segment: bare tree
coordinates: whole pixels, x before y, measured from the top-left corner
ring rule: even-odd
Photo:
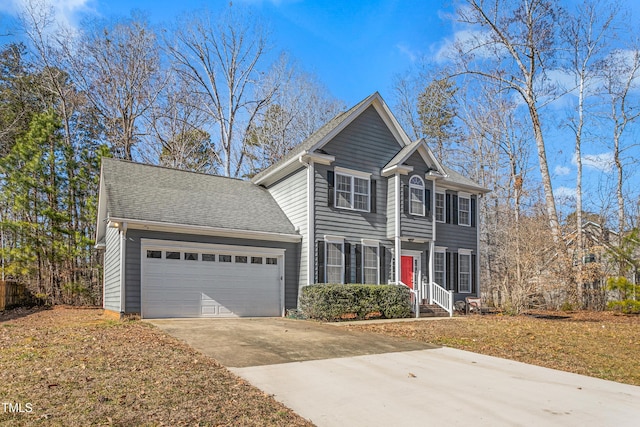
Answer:
[[[258,114],[268,106],[279,85],[270,85],[269,90],[260,90],[266,70],[263,66],[268,45],[266,33],[255,18],[238,10],[236,6],[230,6],[222,16],[215,17],[208,11],[200,11],[179,21],[172,40],[167,43],[168,52],[178,73],[190,86],[192,94],[198,99],[197,104],[207,115],[211,123],[211,133],[216,149],[216,161],[222,165],[225,176],[238,176],[242,169],[247,147],[245,135],[255,121]]]
[[[546,210],[554,242],[560,247],[564,246],[561,234],[548,165],[546,148],[540,111],[545,96],[549,96],[552,92],[544,70],[551,65],[556,53],[555,35],[557,31],[560,12],[552,2],[544,0],[525,0],[521,1],[507,0],[486,1],[482,0],[466,0],[466,7],[458,8],[458,17],[460,21],[480,30],[471,39],[457,45],[457,55],[462,67],[462,72],[494,83],[503,88],[517,93],[527,107],[536,144],[540,171],[544,192]],[[487,61],[493,61],[491,66],[487,66]]]
[[[633,93],[640,85],[640,47],[633,45],[631,49],[619,49],[612,52],[603,60],[599,67],[601,74],[603,88],[610,110],[607,118],[611,123],[612,127],[613,161],[616,172],[616,187],[618,233],[619,243],[621,243],[626,227],[625,200],[623,188],[625,177],[624,157],[627,151],[638,144],[630,143],[624,140],[623,136],[630,125],[640,117],[640,112],[637,105],[637,100],[633,100]]]
[[[577,277],[578,296],[578,305],[581,305],[582,285],[582,260],[584,244],[583,233],[583,193],[582,184],[583,178],[582,149],[585,120],[585,106],[586,98],[595,93],[593,85],[598,75],[597,65],[606,49],[613,35],[612,28],[619,9],[618,3],[604,2],[597,0],[586,0],[577,7],[576,13],[569,14],[563,26],[562,37],[567,47],[568,54],[566,71],[573,77],[573,86],[569,91],[577,95],[577,104],[570,120],[569,125],[575,136],[575,159],[577,168],[576,187],[576,212],[577,252],[579,257]]]
[[[109,22],[97,21],[87,25],[88,29],[86,33],[80,35],[76,45],[62,46],[65,50],[76,83],[80,86],[102,120],[107,137],[112,146],[112,150],[117,157],[132,160],[132,150],[146,131],[141,126],[142,117],[151,109],[165,84],[166,78],[162,76],[160,53],[156,35],[144,16],[135,13],[128,19],[121,19]]]

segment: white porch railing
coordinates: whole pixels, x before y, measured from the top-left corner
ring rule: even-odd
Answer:
[[[397,284],[402,285],[407,287],[411,293],[411,301],[414,308],[415,315],[416,319],[420,317],[420,302],[418,298],[418,292],[413,289],[406,284],[401,281]]]
[[[431,282],[429,283],[425,283],[423,287],[423,293],[426,297],[426,293],[428,292],[429,298],[429,304],[436,304],[441,307],[449,313],[449,317],[453,317],[453,292],[447,290],[435,282]]]

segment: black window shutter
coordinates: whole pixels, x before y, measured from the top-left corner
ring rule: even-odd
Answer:
[[[408,214],[410,213],[409,206],[409,186],[407,185],[401,184],[402,186],[402,190],[403,202],[402,204],[404,213]]]
[[[370,183],[370,212],[372,213],[376,213],[377,211],[377,181],[375,180],[371,180]]]
[[[451,270],[451,254],[450,252],[446,252],[445,266],[446,270],[446,283],[445,287],[449,290],[453,289],[453,284]]]
[[[325,283],[325,242],[321,240],[317,242],[317,255],[318,263],[317,261],[318,268],[317,273],[318,279],[318,283]]]
[[[352,283],[351,276],[351,244],[347,243],[344,243],[344,282],[345,284],[350,283]]]
[[[424,257],[426,267],[425,270],[425,276],[427,277],[427,281],[428,281],[430,276],[429,273],[430,264],[429,261],[429,252],[427,249],[425,252],[425,259]]]
[[[458,223],[458,196],[456,195],[452,195],[452,223],[457,225]]]
[[[333,208],[334,204],[334,196],[335,176],[334,171],[327,171],[328,194],[328,206]]]
[[[431,190],[426,188],[425,193],[425,214],[427,217],[431,217]]]
[[[458,261],[458,254],[459,253],[455,252],[452,254],[453,260],[453,285],[454,292],[458,293],[459,292],[458,283],[458,274],[459,270]]]
[[[386,247],[382,246],[379,247],[380,275],[380,282],[383,283],[387,283],[388,279],[387,280],[386,259]]]
[[[355,265],[356,277],[356,283],[363,283],[362,266],[362,245],[360,244],[356,244],[355,247],[355,259],[356,267]]]
[[[472,253],[471,258],[471,293],[476,294],[477,285],[476,268],[476,255]]]
[[[476,227],[476,199],[475,197],[471,197],[470,204],[471,228],[472,227]]]
[[[445,197],[446,217],[446,223],[452,223],[451,216],[452,218],[451,199],[451,195],[447,193]]]

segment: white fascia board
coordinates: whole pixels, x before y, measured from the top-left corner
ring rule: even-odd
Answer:
[[[330,235],[324,235],[324,239],[326,242],[339,243],[343,243],[345,239],[344,240],[344,236]]]
[[[180,224],[140,220],[133,220],[121,218],[110,218],[110,221],[127,223],[129,229],[133,229],[155,231],[213,236],[238,238],[273,241],[290,242],[300,242],[303,236],[296,234],[292,234],[269,232],[245,230],[223,228]]]
[[[329,165],[335,161],[335,156],[326,154],[318,153],[313,153],[309,152],[299,156],[299,161],[308,164],[310,161],[316,163],[324,165]]]
[[[104,176],[103,171],[103,167],[101,164],[101,173],[100,178],[99,189],[97,214],[97,220],[95,236],[95,242],[99,242],[104,240],[106,233],[107,211],[106,207],[107,203],[106,199],[107,197],[107,193],[105,189]]]
[[[406,175],[410,173],[414,170],[413,166],[405,165],[396,165],[389,167],[390,168],[383,169],[382,174],[383,177],[387,177],[393,175],[397,173],[404,175]]]
[[[262,177],[257,180],[252,180],[253,183],[257,185],[269,185],[284,176],[291,172],[295,171],[300,165],[299,159],[303,156],[307,154],[307,152],[303,152],[300,156],[295,156],[286,161],[277,167],[272,171],[266,175]]]
[[[361,239],[361,242],[363,246],[379,246],[380,242],[379,240],[369,239],[363,239],[365,238]]]

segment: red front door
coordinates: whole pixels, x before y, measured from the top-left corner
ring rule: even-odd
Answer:
[[[401,256],[401,281],[412,289],[414,288],[414,264],[412,256]]]

